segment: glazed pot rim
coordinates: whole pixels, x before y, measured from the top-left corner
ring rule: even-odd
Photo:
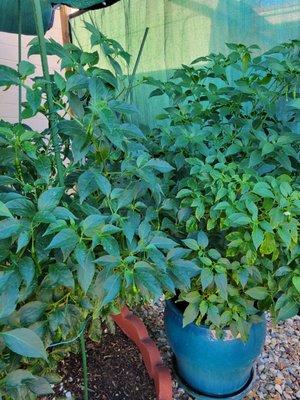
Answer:
[[[168,299],[170,300],[166,300],[166,302],[178,316],[183,317],[183,313],[182,312],[176,304],[176,302],[172,299]],[[215,331],[213,330],[209,327],[203,324],[198,325],[193,322],[186,326],[187,327],[191,325],[199,329],[204,329],[202,330],[210,331],[213,336],[215,336]],[[230,328],[229,327],[227,328],[223,328],[222,330],[227,333],[226,334],[227,337],[230,338],[238,339],[240,337],[235,337],[233,336]],[[262,321],[256,323],[261,323],[266,320],[265,313],[266,312],[262,312],[258,314],[256,314],[262,317]]]

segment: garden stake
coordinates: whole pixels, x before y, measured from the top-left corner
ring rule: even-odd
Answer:
[[[22,25],[21,6],[21,0],[18,0],[18,63],[19,67],[22,59]],[[19,125],[22,121],[22,82],[20,81],[18,88],[18,119]]]
[[[149,30],[149,27],[146,27],[142,40],[138,54],[132,73],[129,79],[129,83],[127,93],[125,98],[127,102],[129,95],[130,97],[130,103],[134,102],[133,101],[133,84],[136,73],[143,51],[148,34]]]
[[[54,108],[53,96],[50,79],[49,68],[47,59],[46,44],[44,34],[42,14],[40,0],[33,0],[35,22],[36,24],[37,32],[40,48],[41,59],[43,72],[46,83],[46,89],[49,111],[49,123],[51,138],[53,145],[55,156],[56,164],[60,186],[64,186],[64,177],[63,166],[62,161],[60,155],[60,148],[59,139],[57,131],[57,121],[56,114]]]
[[[88,400],[89,397],[88,392],[88,374],[87,361],[86,352],[85,339],[85,335],[84,337],[85,330],[81,333],[80,340],[81,351],[82,361],[83,374],[84,386],[84,400]]]

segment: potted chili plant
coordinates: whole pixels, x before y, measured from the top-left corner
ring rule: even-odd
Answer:
[[[276,322],[292,317],[299,312],[300,296],[300,248],[298,244],[300,207],[299,152],[299,89],[300,67],[299,59],[300,41],[293,41],[281,45],[256,58],[251,54],[258,47],[233,44],[227,45],[231,51],[228,55],[214,54],[197,59],[189,66],[176,70],[172,79],[164,83],[148,78],[147,82],[156,86],[151,96],[167,95],[171,104],[159,118],[162,122],[153,135],[154,152],[168,161],[175,168],[165,177],[163,186],[169,205],[168,209],[161,209],[159,217],[164,231],[181,245],[169,253],[168,258],[173,260],[184,254],[200,269],[190,284],[185,280],[183,264],[182,279],[178,282],[179,292],[167,302],[165,317],[166,332],[176,357],[177,371],[182,381],[197,398],[242,398],[249,389],[254,376],[254,362],[264,343],[266,327],[265,312],[269,311]]]

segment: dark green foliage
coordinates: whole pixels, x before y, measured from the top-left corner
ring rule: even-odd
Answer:
[[[168,171],[163,183],[163,190],[167,197],[164,202],[171,207],[161,207],[159,215],[163,231],[170,236],[182,241],[182,246],[189,250],[189,257],[200,269],[194,280],[190,289],[181,289],[180,299],[189,303],[184,315],[185,323],[203,323],[221,333],[222,329],[229,326],[235,334],[239,332],[245,339],[250,321],[255,321],[261,311],[270,310],[277,321],[291,317],[299,312],[300,296],[299,286],[300,268],[299,226],[300,206],[300,182],[299,178],[300,144],[300,102],[299,95],[300,73],[300,42],[295,40],[277,47],[258,57],[251,55],[256,46],[247,47],[233,44],[227,45],[231,51],[228,55],[215,54],[195,60],[192,65],[176,70],[173,78],[165,83],[146,78],[149,84],[156,86],[151,96],[167,95],[171,104],[158,118],[162,121],[153,138],[155,153],[170,163],[175,168]]]
[[[173,169],[167,162],[150,154],[144,134],[129,118],[138,109],[124,101],[126,79],[118,62],[120,57],[129,63],[129,56],[118,43],[106,38],[89,25],[92,35],[92,44],[102,47],[101,57],[108,56],[115,73],[97,67],[99,52],[87,53],[72,45],[63,46],[53,41],[47,42],[47,53],[59,56],[65,73],[51,75],[56,111],[55,128],[60,136],[61,156],[64,166],[64,187],[58,184],[53,145],[49,140],[48,131],[36,132],[24,125],[0,122],[0,360],[0,399],[34,399],[37,395],[51,392],[51,371],[70,348],[69,340],[77,337],[85,321],[89,321],[88,327],[93,338],[101,336],[99,320],[110,320],[111,314],[118,313],[124,304],[134,305],[158,298],[164,290],[174,291],[182,266],[186,271],[185,286],[189,286],[189,276],[193,276],[198,267],[184,260],[185,253],[171,260],[167,257],[177,244],[162,233],[157,213],[163,203],[162,176]],[[22,62],[18,71],[0,67],[0,84],[6,87],[21,82],[27,92],[26,101],[23,105],[23,118],[29,118],[40,112],[48,117],[48,105],[45,101],[45,79],[34,77],[32,86],[28,87],[26,77],[34,72],[34,66],[28,62]],[[32,55],[40,50],[34,39],[29,51]],[[176,268],[171,265],[182,262]],[[67,345],[57,347],[60,342]]]

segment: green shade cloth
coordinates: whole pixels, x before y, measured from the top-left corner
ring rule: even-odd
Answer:
[[[137,79],[146,74],[164,80],[172,73],[172,69],[191,62],[197,57],[206,55],[212,52],[228,52],[225,43],[235,42],[249,44],[258,44],[263,51],[280,43],[292,39],[300,38],[300,0],[122,0],[112,7],[87,13],[71,20],[74,43],[78,40],[85,50],[90,50],[89,33],[84,28],[84,21],[90,21],[90,15],[104,34],[120,42],[123,47],[132,55],[133,61],[136,59],[146,27],[150,28],[138,69]],[[141,111],[141,122],[153,124],[153,116],[160,113],[167,100],[164,96],[148,99],[148,95],[154,89],[143,85],[134,90],[134,100]],[[102,65],[108,66],[102,58]]]
[[[18,0],[0,0],[0,31],[12,33],[18,33]],[[22,30],[22,34],[28,35],[32,35],[36,34],[35,24],[33,10],[33,4],[32,0],[21,0]],[[46,31],[52,27],[53,21],[53,8],[48,0],[41,0],[41,4],[43,12],[43,18],[44,30]]]
[[[52,0],[52,3],[55,4],[61,4],[69,6],[73,8],[82,9],[88,9],[97,6],[102,3],[106,1],[104,0]]]

